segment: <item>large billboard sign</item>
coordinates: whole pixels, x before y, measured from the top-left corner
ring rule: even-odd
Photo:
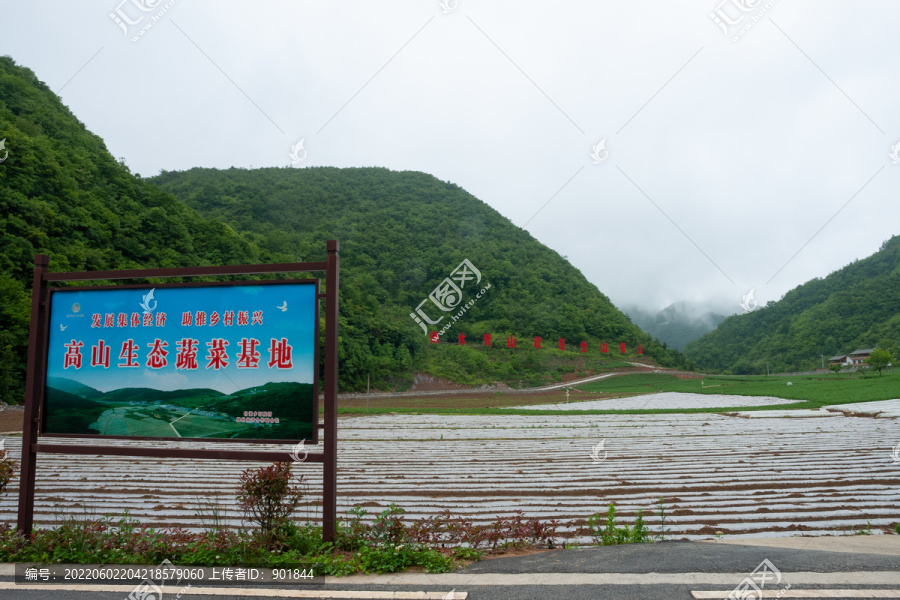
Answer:
[[[302,280],[152,285],[51,289],[50,296],[42,435],[82,435],[133,438],[209,439],[280,442],[317,439],[319,279]]]

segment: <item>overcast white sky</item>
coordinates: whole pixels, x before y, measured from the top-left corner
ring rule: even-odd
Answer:
[[[259,167],[291,164],[290,148],[303,138],[306,155],[300,166],[376,166],[425,172],[459,184],[568,259],[617,304],[659,309],[677,300],[710,304],[732,313],[752,287],[759,303],[777,299],[797,285],[873,253],[885,239],[900,232],[899,167],[888,155],[900,139],[900,70],[896,65],[900,4],[892,0],[864,3],[804,0],[582,1],[564,2],[439,0],[380,2],[305,0],[270,2],[125,0],[16,2],[0,1],[0,51],[33,70],[133,171],[146,175],[195,167]],[[603,138],[609,154],[597,165],[589,153]],[[109,16],[118,10],[118,19],[142,20],[125,31]],[[727,36],[709,15],[717,13],[731,23]],[[131,39],[167,6],[171,5],[136,42]]]

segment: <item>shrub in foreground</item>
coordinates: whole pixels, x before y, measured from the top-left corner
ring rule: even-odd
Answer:
[[[8,452],[3,448],[2,439],[0,439],[0,494],[2,494],[10,481],[14,478],[17,465],[16,461],[11,458]]]

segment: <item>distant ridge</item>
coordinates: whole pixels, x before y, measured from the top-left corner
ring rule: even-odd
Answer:
[[[684,302],[676,302],[656,313],[643,310],[637,307],[630,307],[625,310],[633,321],[645,331],[671,347],[681,351],[689,342],[716,328],[726,317],[710,311],[697,311]]]
[[[715,330],[688,344],[683,351],[702,368],[730,371],[735,374],[765,374],[767,363],[772,372],[799,371],[821,367],[823,354],[826,359],[834,355],[845,354],[859,348],[896,348],[900,343],[900,236],[895,236],[883,243],[878,252],[864,259],[855,261],[823,278],[816,278],[790,291],[781,299],[749,313],[729,317]]]

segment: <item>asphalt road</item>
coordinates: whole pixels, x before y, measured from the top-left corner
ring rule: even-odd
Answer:
[[[492,559],[475,563],[463,572],[474,573],[685,573],[691,572],[749,574],[766,558],[783,572],[900,571],[900,557],[885,555],[814,551],[767,547],[735,545],[723,545],[694,542],[673,541],[648,544],[636,544],[547,552],[528,556]]]
[[[325,591],[432,592],[431,598],[441,598],[453,589],[473,600],[573,599],[661,600],[690,599],[695,591],[720,592],[716,597],[724,598],[764,560],[768,560],[784,576],[780,584],[769,583],[764,590],[773,597],[809,590],[857,590],[858,597],[873,597],[872,590],[895,590],[889,597],[900,598],[900,556],[800,550],[742,545],[716,545],[693,542],[665,542],[651,545],[633,545],[548,552],[527,556],[485,560],[453,574],[435,575],[417,573],[371,578],[367,582],[353,577],[334,582],[272,587],[254,585],[244,592],[219,588],[222,593],[205,593],[198,587],[211,588],[211,584],[199,584],[180,597],[185,600],[275,597],[297,597],[298,592],[314,593],[304,598],[334,598]],[[89,598],[120,600],[129,596],[129,591],[74,591],[50,586],[37,590],[8,588],[0,590],[3,600],[82,600]],[[165,594],[162,600],[171,600],[177,597],[177,591]],[[135,596],[135,600],[160,600],[156,598]],[[12,582],[12,577],[2,576],[0,582]]]

